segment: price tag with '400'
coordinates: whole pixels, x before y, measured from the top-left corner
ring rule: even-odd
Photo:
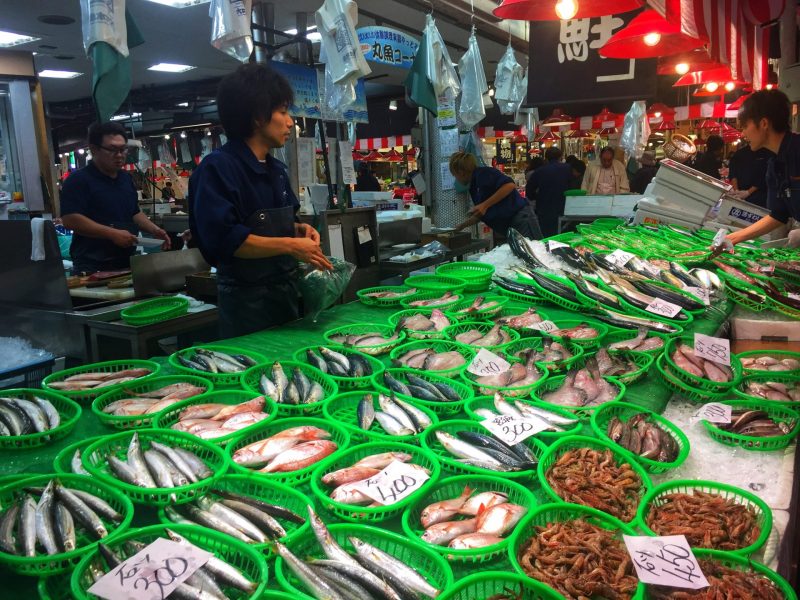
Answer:
[[[354,486],[365,495],[382,505],[390,505],[399,502],[421,487],[430,477],[422,467],[401,462],[395,460],[384,469],[376,475]]]
[[[639,580],[644,583],[665,586],[693,589],[702,589],[710,586],[703,573],[684,535],[655,537],[645,536],[635,536],[623,535],[624,542],[631,557]]]
[[[477,353],[475,357],[467,369],[469,372],[479,376],[492,375],[502,373],[510,369],[511,365],[508,361],[483,348],[481,348]]]

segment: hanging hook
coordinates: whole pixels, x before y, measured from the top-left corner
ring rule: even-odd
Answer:
[[[474,0],[470,0],[471,10],[471,21],[473,28],[473,34],[474,32],[474,20],[475,16],[474,9]]]

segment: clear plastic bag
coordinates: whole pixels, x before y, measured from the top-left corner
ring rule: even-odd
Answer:
[[[252,0],[212,0],[209,9],[209,15],[212,19],[211,38],[211,45],[242,62],[247,62],[253,50],[253,44],[251,34],[251,14]]]
[[[427,44],[427,76],[432,85],[437,96],[441,95],[449,88],[456,97],[461,92],[461,85],[445,43],[435,24],[433,17],[429,13],[426,17],[425,40]]]
[[[643,101],[635,101],[632,105],[631,109],[626,114],[624,119],[623,130],[620,139],[620,145],[626,152],[629,157],[633,157],[639,160],[646,149],[650,133],[649,120],[647,114],[646,103]]]
[[[459,62],[459,72],[461,76],[461,98],[459,108],[459,116],[465,127],[470,129],[479,123],[485,116],[484,95],[489,92],[474,26],[469,39],[467,52],[463,55]]]
[[[505,53],[498,63],[495,75],[495,100],[502,114],[513,114],[518,110],[524,99],[527,91],[527,71],[518,63],[512,46],[509,44]]]
[[[304,272],[299,281],[299,286],[303,299],[303,303],[306,317],[316,322],[320,314],[335,303],[345,290],[356,268],[353,264],[334,257],[328,257],[334,268],[329,271],[319,270],[307,265]]]
[[[354,83],[357,78],[369,75],[371,71],[361,50],[355,28],[358,21],[358,9],[356,3],[351,0],[325,0],[324,4],[314,13],[318,31],[321,35],[321,44],[325,54],[326,72],[330,69],[330,76],[335,84]]]
[[[125,0],[81,0],[82,29],[84,50],[88,53],[92,45],[96,42],[105,42],[112,46],[121,54],[126,57],[130,54],[127,43],[127,29],[125,15]]]

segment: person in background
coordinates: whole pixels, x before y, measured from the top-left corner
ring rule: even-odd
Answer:
[[[543,158],[539,156],[535,156],[527,159],[524,174],[525,181],[527,182],[533,172],[545,164],[545,162]]]
[[[579,158],[575,155],[570,155],[564,161],[571,166],[571,175],[569,187],[568,189],[581,189],[583,178],[586,171],[586,164]]]
[[[369,165],[365,162],[361,162],[358,169],[357,180],[355,187],[355,191],[360,192],[378,192],[382,190],[380,183],[376,177],[370,172]]]
[[[539,221],[543,237],[549,237],[558,234],[558,218],[563,216],[565,203],[565,192],[569,187],[572,176],[572,167],[568,164],[561,161],[562,151],[556,146],[550,146],[545,152],[546,164],[534,172],[531,176],[526,187],[526,196],[530,191],[535,193],[537,198],[536,211]]]
[[[749,144],[743,144],[729,159],[729,178],[737,197],[762,207],[767,207],[767,193],[766,174],[768,161],[773,155],[767,148],[761,148],[757,151],[753,151]]]
[[[164,241],[162,247],[166,251],[171,245],[169,235],[139,210],[137,192],[130,174],[123,170],[128,148],[126,131],[120,124],[112,122],[91,124],[88,131],[88,140],[92,159],[85,167],[74,172],[64,181],[60,199],[63,226],[73,231],[70,255],[73,262],[73,274],[130,269],[130,260],[138,243],[137,234],[140,230]]]
[[[478,167],[476,157],[472,154],[460,151],[450,156],[449,169],[455,179],[455,191],[468,193],[474,205],[469,211],[469,218],[455,227],[456,231],[460,231],[481,221],[491,228],[495,235],[496,242],[505,238],[507,230],[512,227],[530,239],[541,239],[542,235],[537,218],[529,202],[521,196],[511,178],[492,167]]]
[[[171,181],[166,181],[162,190],[162,199],[167,201],[175,199],[176,195]]]
[[[711,135],[707,138],[705,152],[694,160],[693,168],[714,178],[719,179],[724,149],[724,140],[718,135]]]
[[[631,192],[638,194],[643,194],[645,190],[655,175],[658,169],[654,152],[650,151],[644,151],[640,160],[641,166],[632,177],[630,181],[630,186]]]
[[[583,178],[581,189],[586,190],[589,195],[609,195],[630,192],[629,184],[624,165],[620,161],[614,160],[615,150],[610,146],[606,146],[599,153],[599,163],[590,164]]]
[[[299,318],[298,261],[321,270],[328,270],[333,267],[321,250],[319,234],[312,226],[298,222],[296,215],[299,203],[290,185],[285,165],[270,155],[270,151],[284,146],[290,137],[294,122],[288,111],[293,99],[292,88],[283,76],[266,65],[251,63],[241,66],[221,80],[215,102],[228,142],[205,157],[190,177],[188,197],[191,237],[208,263],[217,268],[218,305],[221,335],[225,337],[244,335]]]

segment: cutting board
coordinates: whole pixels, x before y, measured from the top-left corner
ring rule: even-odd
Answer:
[[[75,297],[102,300],[125,300],[135,298],[135,293],[133,287],[117,289],[108,289],[107,287],[95,288],[88,288],[84,286],[75,288],[69,290],[70,296]]]

